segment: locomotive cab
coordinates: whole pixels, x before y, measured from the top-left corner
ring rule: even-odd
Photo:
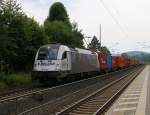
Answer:
[[[70,51],[69,53],[70,49],[66,46],[62,45],[58,45],[50,44],[51,45],[47,45],[40,47],[37,53],[35,58],[33,70],[32,75],[32,79],[41,79],[41,81],[45,79],[45,80],[53,78],[59,78],[64,77],[67,73],[68,72],[70,71],[71,67],[70,60],[71,62],[70,57]]]

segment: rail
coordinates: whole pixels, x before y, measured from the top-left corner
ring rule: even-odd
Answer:
[[[91,101],[93,97],[94,99],[96,95],[103,94],[103,91],[104,93],[106,89],[107,90],[113,86],[114,85],[126,78],[127,76],[131,76],[131,73],[127,74],[129,75],[124,76],[124,77],[119,79],[115,81],[114,81],[101,89],[95,92],[83,99],[79,101],[68,107],[60,112],[57,113],[57,115],[61,115],[72,114],[78,113],[82,114],[84,113],[80,112],[81,108],[79,107],[84,104],[85,105],[90,99]],[[130,79],[127,83],[123,85],[123,87],[108,99],[106,99],[106,102],[102,104],[102,106],[94,113],[93,111],[94,115],[99,115],[103,113],[110,105],[121,93],[135,78],[143,69],[144,68],[142,68],[137,71],[139,72],[135,72],[135,70],[132,74],[132,79]],[[85,112],[85,113],[89,113],[90,115],[90,112],[88,112],[89,110],[84,108]],[[73,112],[75,113],[70,113]],[[101,101],[100,103],[102,103]]]
[[[46,95],[49,95],[49,91],[52,90],[61,89],[62,87],[66,87],[70,85],[70,86],[74,84],[79,84],[79,83],[81,84],[85,82],[88,82],[93,80],[94,81],[95,79],[102,78],[106,78],[106,76],[109,76],[117,74],[124,72],[126,71],[124,70],[129,70],[132,68],[128,68],[128,69],[121,70],[114,72],[99,76],[95,77],[82,80],[73,82],[71,83],[66,84],[54,87],[49,88],[36,91],[31,92],[21,95],[13,97],[11,97],[6,99],[0,100],[0,105],[2,105],[2,103],[6,103],[6,104],[10,102],[11,102],[15,103],[12,105],[16,107],[15,108],[13,111],[15,112],[13,114],[17,115],[21,115],[36,109],[48,104],[50,102],[46,102],[42,104],[41,105],[41,106],[30,107],[32,108],[29,110],[23,111],[25,110],[21,111],[23,110],[20,111],[18,107],[19,107],[19,102],[17,101],[24,100],[24,98],[29,97],[31,97],[37,95],[41,96],[46,93]],[[30,99],[29,102],[30,104]]]

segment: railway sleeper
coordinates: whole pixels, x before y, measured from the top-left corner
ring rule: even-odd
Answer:
[[[84,114],[80,114],[74,113],[69,113],[69,115],[86,115]],[[92,115],[90,114],[86,114],[87,115]]]
[[[107,101],[105,100],[91,100],[86,103],[103,103]]]
[[[39,93],[34,93],[32,96],[32,98],[40,102],[44,100],[44,96],[43,93],[37,92]]]
[[[89,115],[87,114],[91,115],[94,113],[91,111],[84,111],[74,110],[71,112],[69,113],[76,113],[76,115],[80,114]]]
[[[99,106],[81,106],[78,108],[85,109],[92,109],[99,108]]]
[[[97,99],[101,99],[106,100],[108,97],[108,95],[104,94],[106,95],[103,94],[95,96],[92,100]]]
[[[87,109],[77,108],[76,110],[84,112],[86,111],[95,112],[98,108],[99,107],[92,109]]]
[[[97,102],[90,102],[92,103],[87,103],[87,105],[91,104],[92,105],[100,105],[105,103]]]
[[[105,102],[111,97],[104,98],[99,97],[89,100],[92,101],[96,101],[101,102]],[[88,100],[88,102],[89,102],[89,101]]]
[[[88,104],[84,104],[80,106],[83,107],[83,106],[86,107],[97,107],[102,106],[100,105],[104,103],[99,104],[101,103],[97,104],[89,103]]]
[[[89,111],[96,112],[96,110],[100,107],[92,108],[79,108],[81,107],[77,108],[76,110],[83,111]]]

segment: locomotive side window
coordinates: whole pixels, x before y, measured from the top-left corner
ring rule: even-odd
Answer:
[[[62,56],[62,60],[67,58],[67,52],[64,52]]]

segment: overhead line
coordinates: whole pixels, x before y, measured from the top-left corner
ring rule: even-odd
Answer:
[[[118,26],[122,32],[122,34],[123,32],[125,36],[128,37],[128,35],[122,27],[118,21],[113,15],[109,9],[106,5],[103,0],[100,0],[100,1],[103,6],[107,11],[112,18],[116,24],[117,26],[118,24]]]
[[[116,14],[120,15],[119,11],[115,8],[115,5],[114,5],[112,0],[109,0],[112,6],[112,7],[116,13]]]
[[[111,2],[109,2],[112,6],[112,10],[113,8],[115,12],[119,17],[120,15],[120,14],[117,8],[115,7],[114,2],[115,1],[109,0]],[[127,29],[127,25],[125,24],[123,24],[124,28],[124,30]]]

